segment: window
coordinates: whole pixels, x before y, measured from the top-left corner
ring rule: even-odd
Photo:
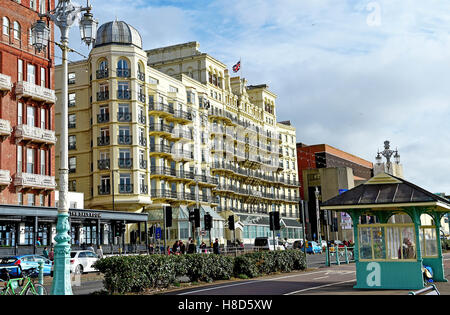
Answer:
[[[169,86],[169,92],[176,92],[174,93],[178,92],[178,88],[177,88],[173,86]]]
[[[4,35],[9,36],[9,32],[10,24],[9,19],[7,17],[3,17],[3,20],[2,31]]]
[[[40,0],[39,8],[39,12],[42,14],[46,13],[45,0]]]
[[[43,108],[41,108],[40,111],[40,128],[45,129],[46,129],[46,110]]]
[[[20,24],[16,21],[14,21],[13,26],[13,35],[15,39],[20,40],[21,32],[21,28]]]
[[[76,94],[74,93],[69,93],[68,98],[68,106],[71,107],[75,106],[76,102]]]
[[[27,81],[34,84],[36,83],[36,66],[31,64],[28,64],[27,67]]]
[[[69,173],[73,173],[76,172],[76,157],[69,157]]]
[[[40,84],[42,87],[46,87],[46,69],[42,67],[40,69]]]
[[[160,82],[158,80],[152,77],[149,77],[149,82],[150,84],[154,84],[156,85]]]
[[[46,173],[46,151],[44,150],[40,150],[40,173],[41,175],[45,175]]]
[[[23,81],[23,60],[19,59],[18,60],[18,70],[17,68],[18,74],[18,81]]]
[[[35,160],[35,150],[31,148],[27,148],[27,173],[29,173],[34,174]]]
[[[17,172],[20,173],[22,172],[23,156],[22,158],[23,151],[22,146],[17,146]]]
[[[27,204],[30,206],[34,206],[35,204],[35,195],[33,194],[27,194]]]
[[[23,123],[23,104],[20,102],[18,102],[17,110],[18,112],[17,124],[20,125]]]
[[[34,10],[36,9],[36,1],[38,0],[30,0],[30,8]]]
[[[71,114],[69,115],[68,116],[68,128],[76,128],[76,114]]]
[[[69,73],[68,76],[68,84],[74,84],[76,79],[76,74],[74,73]]]
[[[76,136],[74,135],[69,135],[68,138],[68,149],[71,150],[76,149]]]

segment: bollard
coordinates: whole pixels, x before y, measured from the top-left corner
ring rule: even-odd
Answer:
[[[42,285],[43,287],[44,283],[44,261],[42,260],[40,260],[38,264],[39,264],[39,269],[38,267],[39,272],[38,279],[38,283]],[[38,288],[38,295],[43,295],[42,288],[40,285]]]
[[[347,246],[344,247],[345,251],[345,263],[348,264],[349,264],[348,252],[347,247]]]
[[[339,248],[336,244],[335,248],[336,262],[337,265],[340,265],[339,256]]]
[[[327,245],[326,250],[326,266],[328,267],[330,266],[329,253],[329,249]]]

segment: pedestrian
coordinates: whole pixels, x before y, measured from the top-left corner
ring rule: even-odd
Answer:
[[[47,247],[44,247],[43,254],[44,257],[48,259],[49,253]]]
[[[186,252],[186,247],[184,243],[180,240],[180,252],[181,254],[185,254]]]
[[[202,241],[201,245],[200,246],[201,251],[202,253],[206,253],[207,252],[206,249],[206,244]]]
[[[213,246],[213,253],[218,255],[220,254],[219,243],[218,238],[216,238],[214,243]]]
[[[99,258],[103,258],[103,251],[101,245],[99,245],[97,251],[97,255]]]
[[[41,243],[40,238],[37,238],[36,244],[37,246],[41,246]]]
[[[172,248],[172,252],[173,254],[177,254],[178,255],[180,251],[180,247],[178,239],[173,245]]]
[[[152,254],[154,253],[154,248],[153,244],[149,244],[149,253]]]
[[[50,252],[48,254],[48,259],[52,261],[54,260],[54,251],[53,247],[51,247]]]
[[[196,251],[196,247],[195,242],[191,240],[191,241],[188,245],[187,253],[190,254],[194,254]]]
[[[89,244],[89,246],[87,248],[88,252],[89,251],[95,252],[95,251],[92,244]]]

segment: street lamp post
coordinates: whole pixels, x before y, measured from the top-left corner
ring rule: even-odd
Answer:
[[[317,185],[315,188],[316,212],[317,221],[316,219],[317,225],[317,236],[318,242],[321,247],[321,240],[320,225],[320,221],[319,204],[319,195],[320,195]]]
[[[61,34],[61,41],[58,45],[62,51],[62,77],[61,100],[60,164],[59,175],[60,173],[58,211],[55,241],[54,276],[52,285],[51,294],[56,295],[72,295],[72,290],[70,278],[70,237],[68,233],[70,226],[69,220],[68,187],[68,79],[68,62],[67,55],[69,51],[73,51],[68,47],[69,28],[77,21],[81,12],[86,12],[79,21],[82,40],[88,45],[92,44],[95,40],[97,24],[90,13],[91,7],[88,2],[86,7],[80,7],[72,4],[70,0],[59,0],[58,4],[55,9],[43,14],[39,14],[40,19],[32,26],[32,42],[36,50],[40,51],[46,48],[50,39],[50,30],[42,18],[47,18],[53,21],[55,25],[59,27]]]

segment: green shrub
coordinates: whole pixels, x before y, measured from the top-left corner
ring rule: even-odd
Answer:
[[[174,255],[149,255],[127,256],[116,256],[104,258],[97,261],[95,266],[104,276],[104,283],[105,289],[112,293],[140,292],[146,289],[157,288],[164,288],[178,283],[178,277],[188,277],[192,283],[203,281],[209,282],[217,280],[227,280],[234,276],[242,278],[251,278],[275,272],[288,272],[305,268],[305,256],[300,250],[289,250],[287,251],[255,252],[233,257],[222,255],[206,254]]]

